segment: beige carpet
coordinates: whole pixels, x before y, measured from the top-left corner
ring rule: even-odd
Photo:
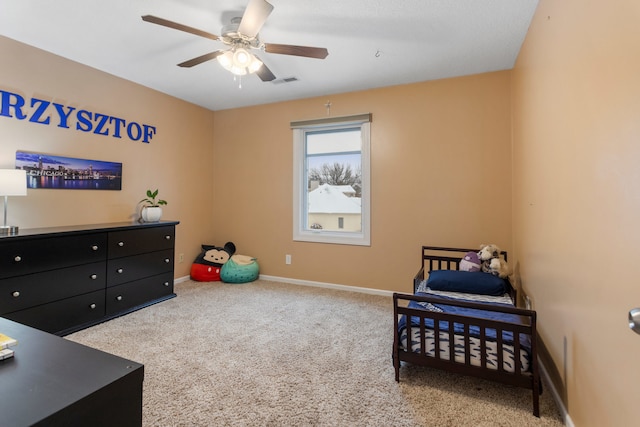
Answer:
[[[386,297],[258,280],[249,284],[200,283],[188,281],[175,285],[178,297],[65,337],[71,340],[143,363],[145,367],[143,425],[149,426],[562,426],[561,418],[548,390],[541,397],[541,419],[532,416],[530,391],[415,366],[402,366],[400,383],[395,382],[391,359],[393,332],[392,299]]]

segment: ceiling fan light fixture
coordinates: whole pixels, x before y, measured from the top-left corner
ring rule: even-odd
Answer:
[[[247,69],[234,66],[233,66],[231,70],[231,72],[235,75],[242,76],[247,74]]]
[[[233,63],[233,53],[230,51],[226,51],[216,57],[220,65],[227,70],[230,71]]]
[[[249,73],[254,73],[258,71],[262,66],[263,62],[253,55],[252,56],[252,60],[250,64],[247,68]]]
[[[222,67],[234,74],[239,76],[254,73],[259,70],[263,63],[256,57],[245,49],[243,48],[233,48],[217,56],[217,60]]]
[[[236,48],[233,54],[233,62],[235,66],[243,68],[247,68],[251,64],[252,60],[252,56],[249,52],[242,48]]]
[[[217,56],[217,59],[220,65],[228,71],[234,74],[239,76],[246,75],[247,71],[245,67],[240,67],[235,63],[234,58],[234,50],[228,50],[222,54]]]

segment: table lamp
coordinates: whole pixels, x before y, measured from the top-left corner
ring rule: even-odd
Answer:
[[[0,169],[0,196],[4,196],[4,225],[0,227],[0,235],[14,235],[18,233],[18,226],[7,226],[7,214],[8,196],[23,196],[27,195],[27,190],[26,171],[15,169]]]

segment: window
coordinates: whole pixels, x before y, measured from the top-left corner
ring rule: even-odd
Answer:
[[[293,240],[300,241],[361,245],[370,245],[370,130],[371,114],[364,114],[355,116],[331,118],[300,122],[292,122],[294,149]]]

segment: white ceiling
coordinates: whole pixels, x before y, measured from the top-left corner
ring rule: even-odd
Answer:
[[[0,34],[212,110],[217,110],[296,99],[508,69],[513,66],[539,0],[268,0],[275,7],[259,34],[263,42],[328,48],[329,55],[325,60],[265,53],[259,55],[278,80],[263,83],[256,75],[243,76],[240,89],[237,81],[214,60],[189,68],[177,67],[178,63],[226,47],[223,43],[142,21],[141,15],[150,14],[220,35],[222,26],[228,24],[233,16],[242,16],[247,0],[0,0]],[[274,83],[290,77],[299,79],[291,83]]]

